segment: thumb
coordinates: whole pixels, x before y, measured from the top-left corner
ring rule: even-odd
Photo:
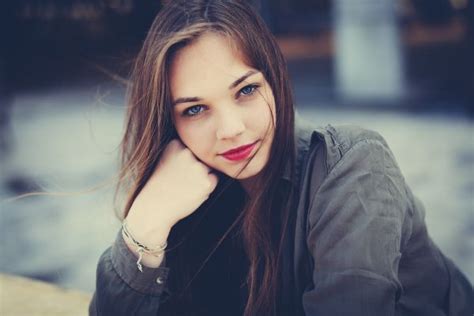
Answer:
[[[217,175],[212,172],[209,172],[208,174],[208,178],[210,182],[211,186],[211,190],[214,191],[218,183],[219,179]]]

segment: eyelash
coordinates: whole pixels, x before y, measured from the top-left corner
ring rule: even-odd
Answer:
[[[239,90],[238,94],[242,94],[244,89],[251,88],[252,90],[247,94],[243,94],[243,96],[248,96],[252,95],[257,91],[260,86],[259,84],[250,84],[246,86]]]
[[[245,86],[241,89],[240,89],[236,95],[236,98],[243,97],[249,97],[253,95],[257,91],[260,86],[259,84],[250,84],[246,86]],[[204,105],[194,105],[182,111],[182,116],[187,117],[193,117],[199,115],[203,110],[200,111],[194,114],[190,114],[189,112],[193,109],[199,108],[203,109]],[[244,90],[249,88],[253,89],[251,91],[247,93],[243,93]]]

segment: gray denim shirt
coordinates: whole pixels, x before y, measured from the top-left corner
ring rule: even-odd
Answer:
[[[386,142],[378,133],[352,126],[317,128],[299,122],[295,133],[297,150],[295,186],[298,194],[292,213],[293,224],[289,236],[285,242],[282,287],[279,300],[282,315],[345,315],[358,316],[423,315],[436,316],[440,315],[472,316],[474,312],[474,296],[472,286],[451,260],[444,256],[428,235],[424,220],[424,209],[406,184],[394,157]],[[144,267],[143,273],[137,270],[135,258],[118,233],[115,243],[103,253],[98,263],[96,289],[89,310],[90,315],[160,315],[160,301],[165,296],[168,276],[173,267],[166,267],[166,261],[157,269]],[[288,181],[288,169],[282,177]]]

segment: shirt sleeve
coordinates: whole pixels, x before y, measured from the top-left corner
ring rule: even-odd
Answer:
[[[396,302],[402,290],[398,277],[398,268],[405,231],[409,227],[408,200],[406,196],[405,183],[393,155],[383,139],[364,139],[355,143],[332,168],[316,193],[312,193],[312,199],[309,203],[307,245],[313,262],[312,285],[305,290],[302,298],[305,315],[343,315],[386,316],[395,315]]]
[[[139,271],[136,264],[137,258],[128,248],[119,231],[114,243],[111,247],[107,248],[100,258],[97,268],[96,283],[96,289],[89,307],[89,315],[156,315],[160,304],[160,299],[165,291],[169,268],[165,267],[165,258],[159,268],[149,268],[143,265],[143,272]]]

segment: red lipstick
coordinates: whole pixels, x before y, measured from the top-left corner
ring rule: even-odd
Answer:
[[[225,152],[221,154],[222,156],[228,160],[233,161],[239,161],[248,158],[257,143],[258,142],[254,142],[254,143],[238,147]]]

